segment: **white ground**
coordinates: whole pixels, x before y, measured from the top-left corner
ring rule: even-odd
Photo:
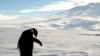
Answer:
[[[33,55],[34,56],[100,56],[100,32],[98,31],[94,31],[78,30],[46,30],[48,29],[44,30],[39,30],[38,28],[39,32],[38,39],[40,39],[42,41],[43,45],[42,47],[40,46],[36,43],[35,44]],[[22,29],[6,28],[0,28],[0,56],[19,56],[19,51],[16,49],[17,43],[22,31],[26,29]]]

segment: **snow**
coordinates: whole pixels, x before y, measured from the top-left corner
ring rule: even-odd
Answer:
[[[90,31],[81,29],[73,30],[58,30],[42,29],[38,29],[39,33],[38,38],[39,39],[42,41],[43,45],[42,47],[40,46],[36,43],[35,44],[34,50],[33,52],[33,56],[100,56],[100,32],[98,31]],[[16,49],[18,40],[23,30],[26,30],[23,28],[0,28],[0,56],[19,56],[19,51]]]

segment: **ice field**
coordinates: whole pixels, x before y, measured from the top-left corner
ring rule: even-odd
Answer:
[[[95,31],[79,30],[52,30],[48,29],[47,31],[47,29],[43,30],[42,28],[42,30],[38,29],[39,32],[38,39],[42,41],[43,45],[42,47],[38,45],[38,44],[34,42],[35,43],[33,52],[33,56],[100,56],[100,31]],[[14,29],[16,28],[0,28],[0,56],[20,56],[19,53],[20,52],[16,49],[18,40],[23,30],[26,30],[24,29],[18,28]]]

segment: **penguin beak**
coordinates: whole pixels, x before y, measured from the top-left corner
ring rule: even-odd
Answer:
[[[37,33],[34,32],[33,35],[33,37],[37,37]]]
[[[33,29],[31,29],[32,34],[33,32],[33,37],[37,37],[37,32]]]

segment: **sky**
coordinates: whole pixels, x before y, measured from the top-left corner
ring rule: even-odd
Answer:
[[[32,18],[47,17],[51,15],[53,15],[64,11],[72,8],[78,6],[86,5],[90,3],[96,3],[100,2],[100,0],[0,0],[0,20],[6,20],[19,19],[23,19],[27,18],[28,19]]]

